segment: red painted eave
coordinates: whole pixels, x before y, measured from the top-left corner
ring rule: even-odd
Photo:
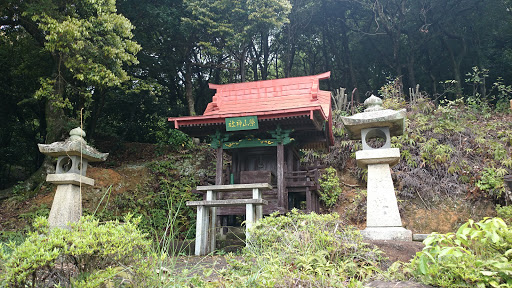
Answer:
[[[174,122],[175,129],[179,129],[180,126],[198,125],[205,124],[225,123],[225,119],[233,117],[256,116],[261,120],[282,118],[285,117],[290,117],[307,115],[310,116],[312,112],[318,111],[323,119],[328,120],[328,116],[324,114],[323,109],[319,106],[312,106],[312,107],[289,109],[287,109],[268,111],[257,111],[240,113],[236,113],[220,115],[209,115],[195,116],[173,117],[169,117],[168,120],[170,122]]]
[[[249,116],[257,116],[260,120],[299,116],[309,116],[313,121],[314,115],[320,116],[323,120],[328,122],[329,127],[326,132],[327,141],[333,145],[331,105],[331,92],[319,90],[319,80],[330,78],[330,71],[317,75],[239,83],[223,84],[209,84],[209,88],[217,90],[215,95],[201,116],[169,117],[168,121],[173,122],[176,129],[182,126],[217,124],[225,123],[225,118]]]

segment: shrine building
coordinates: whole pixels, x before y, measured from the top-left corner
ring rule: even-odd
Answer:
[[[276,211],[286,213],[294,207],[309,212],[319,210],[318,184],[319,170],[302,167],[299,158],[300,149],[326,149],[334,144],[332,128],[331,93],[319,89],[319,81],[330,77],[330,71],[318,75],[218,85],[209,83],[209,88],[217,91],[201,116],[172,117],[167,120],[174,123],[174,127],[193,137],[209,139],[211,147],[216,150],[217,155],[215,185],[262,183],[269,183],[273,189],[264,191],[261,197],[269,202],[263,206],[263,214],[267,215]],[[245,207],[217,207],[215,214],[220,216],[229,215],[245,215]],[[250,198],[250,190],[231,193],[219,193],[219,199],[237,199]],[[225,152],[231,157],[231,163],[223,163]]]

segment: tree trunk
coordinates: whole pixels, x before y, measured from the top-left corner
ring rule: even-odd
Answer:
[[[415,60],[413,56],[414,55],[409,55],[407,61],[408,79],[409,80],[408,82],[409,86],[413,88],[416,87],[416,82],[414,68],[415,62],[414,62]]]
[[[349,39],[347,33],[348,28],[347,27],[345,22],[343,22],[341,34],[342,45],[349,72],[351,83],[353,88],[357,88],[358,84],[357,79],[353,65],[352,58],[352,54],[350,50],[349,43]],[[359,95],[360,95],[356,89],[355,93],[354,98],[360,102],[361,103],[366,99],[359,99]]]
[[[454,52],[452,48],[448,42],[446,38],[443,37],[443,43],[448,51],[449,53],[453,68],[454,78],[456,82],[456,86],[457,96],[462,96],[462,79],[460,71],[460,65],[463,58],[466,52],[466,45],[464,39],[461,39],[462,43],[462,51],[458,52],[456,57]]]
[[[45,143],[49,144],[58,141],[62,141],[69,136],[67,136],[70,119],[65,116],[63,110],[54,105],[55,100],[47,100],[45,106],[45,116],[46,132]],[[54,168],[53,161],[53,157],[46,156],[43,161],[42,165],[27,179],[21,184],[25,192],[33,191],[44,182],[48,173]],[[7,198],[12,196],[12,191],[14,187],[12,187],[0,191],[0,200]],[[58,79],[54,89],[56,93],[63,93],[63,86]]]
[[[245,82],[246,80],[246,66],[245,68],[246,60],[247,46],[242,49],[242,52],[240,56],[239,63],[240,72],[241,82]]]
[[[268,37],[269,37],[268,33],[264,33],[262,36],[263,60],[263,66],[261,70],[261,79],[263,80],[267,80],[268,75],[269,63],[269,58],[270,50]]]
[[[188,105],[189,113],[190,116],[194,116],[196,115],[195,108],[195,101],[193,93],[192,78],[192,72],[190,60],[185,63],[185,92]]]
[[[105,103],[106,93],[104,90],[98,90],[98,92],[94,100],[92,107],[91,116],[88,121],[87,124],[87,135],[88,139],[90,139],[94,138],[95,134],[95,130],[97,126],[98,120],[100,116]]]

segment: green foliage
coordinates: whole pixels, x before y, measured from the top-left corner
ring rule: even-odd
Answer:
[[[50,212],[50,208],[46,205],[45,204],[41,204],[41,205],[37,207],[33,207],[29,212],[20,214],[19,217],[27,221],[27,223],[31,223],[37,218],[42,217],[46,218],[48,217]]]
[[[383,108],[395,110],[399,110],[405,108],[406,104],[404,96],[402,92],[401,83],[401,78],[388,78],[387,83],[380,88],[379,91],[383,98]]]
[[[229,269],[221,271],[222,283],[229,287],[288,287],[299,284],[303,287],[355,287],[369,277],[379,272],[378,265],[381,258],[380,251],[372,248],[364,242],[358,230],[341,222],[337,214],[330,214],[318,215],[314,213],[308,214],[301,214],[296,209],[286,215],[273,214],[261,220],[249,231],[250,236],[244,259],[228,258]]]
[[[151,226],[157,231],[163,231],[167,226],[169,222],[169,216],[173,216],[172,224],[175,226],[170,230],[179,231],[179,238],[192,238],[195,234],[194,225],[195,227],[195,208],[184,205],[186,201],[197,200],[200,196],[191,192],[198,183],[197,171],[189,170],[184,170],[193,167],[188,167],[187,163],[191,163],[194,160],[198,160],[192,155],[187,155],[182,161],[180,168],[176,166],[174,161],[161,161],[152,163],[150,168],[157,176],[159,190],[152,196],[154,207],[151,211],[152,218]],[[178,169],[184,169],[181,171],[175,171]]]
[[[320,200],[324,203],[326,207],[330,208],[334,206],[337,202],[342,192],[341,184],[339,179],[337,175],[337,171],[333,167],[329,167],[324,170],[321,176],[319,182],[320,188]]]
[[[508,225],[512,224],[512,206],[502,206],[498,204],[496,207],[497,217],[502,218],[507,224]]]
[[[444,287],[510,287],[512,280],[512,264],[511,260],[512,244],[512,232],[501,218],[488,218],[478,222],[470,220],[459,228],[457,233],[439,234],[434,234],[428,237],[424,242],[426,246],[411,262],[411,272],[418,279],[424,283]]]
[[[210,166],[205,158],[208,154],[199,147],[195,147],[193,151],[185,154],[178,153],[167,155],[165,160],[151,162],[147,167],[154,176],[151,180],[140,184],[132,191],[128,191],[111,196],[107,190],[94,215],[104,221],[122,219],[128,212],[141,217],[139,228],[144,232],[154,237],[156,244],[171,236],[176,239],[184,239],[193,238],[195,234],[195,208],[184,205],[186,201],[198,200],[200,196],[191,192],[203,177],[212,173],[201,167]],[[95,211],[87,211],[92,214]]]
[[[506,175],[507,170],[503,169],[496,169],[493,167],[489,167],[484,169],[480,177],[480,180],[477,181],[476,186],[482,191],[483,191],[489,195],[499,198],[505,193],[505,188],[503,176]]]
[[[401,149],[401,161],[395,168],[400,194],[406,197],[420,197],[434,201],[439,200],[442,196],[458,197],[472,191],[473,197],[492,196],[497,203],[505,203],[503,182],[502,176],[509,173],[512,166],[512,161],[510,157],[510,137],[512,129],[512,125],[498,117],[492,117],[485,120],[486,114],[482,115],[483,108],[478,104],[474,107],[460,99],[454,100],[442,100],[436,108],[425,113],[413,109],[408,113],[407,130],[403,135],[392,137],[392,146]]]
[[[429,163],[430,165],[435,166],[439,164],[445,163],[450,160],[453,149],[451,146],[443,144],[439,144],[438,139],[432,138],[422,145],[420,149],[421,153],[421,156],[424,161]]]
[[[128,19],[121,15],[116,13],[115,1],[107,0],[101,1],[78,2],[72,5],[73,9],[60,10],[55,6],[49,6],[30,7],[23,15],[30,17],[38,26],[45,36],[45,49],[54,55],[58,55],[58,70],[65,69],[71,73],[73,78],[90,86],[101,88],[116,86],[130,79],[127,73],[123,68],[124,63],[129,65],[138,63],[135,55],[141,48],[137,43],[131,40],[133,27]],[[68,98],[63,98],[62,84],[63,70],[57,77],[41,79],[41,89],[36,93],[36,97],[48,97],[55,100],[56,105],[72,108]],[[75,90],[88,101],[92,96],[92,89],[79,88]]]
[[[157,143],[162,146],[164,145],[169,146],[172,150],[177,151],[182,150],[189,149],[193,147],[193,139],[189,136],[181,131],[176,129],[169,129],[166,123],[162,123],[160,127],[159,131],[156,132]]]
[[[71,224],[71,229],[63,229],[55,228],[50,231],[47,220],[39,217],[34,223],[35,232],[29,233],[25,241],[19,245],[12,243],[7,245],[13,252],[3,256],[5,263],[4,272],[2,278],[6,284],[12,287],[40,286],[44,283],[53,283],[53,285],[81,287],[101,287],[105,285],[120,287],[144,287],[155,285],[154,279],[153,264],[148,255],[151,244],[137,228],[140,219],[134,219],[128,214],[124,223],[114,222],[101,223],[90,216],[84,217],[77,223]]]

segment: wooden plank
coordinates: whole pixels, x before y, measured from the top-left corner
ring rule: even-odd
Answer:
[[[287,181],[286,183],[286,187],[315,187],[316,185],[316,183],[312,181]]]
[[[270,184],[266,183],[252,183],[250,184],[239,184],[221,185],[199,186],[197,186],[196,190],[201,191],[208,191],[208,190],[220,192],[225,192],[242,191],[244,190],[251,191],[256,188],[258,189],[267,190],[273,189],[273,188]]]
[[[271,173],[273,172],[266,170],[259,170],[255,171],[241,171],[240,174],[240,183],[244,184],[261,183],[267,183],[271,184],[276,181],[275,180],[275,176]]]
[[[221,216],[228,215],[245,215],[246,211],[244,206],[228,206],[226,207],[219,207],[217,211],[217,215]],[[263,207],[263,215],[269,215],[272,213],[276,212],[276,211],[282,214],[283,214],[289,211],[285,211],[282,207],[278,207],[277,205],[277,201],[274,201],[271,205],[270,201],[268,205],[261,206]]]
[[[222,199],[251,199],[252,195],[251,191],[240,191],[224,193],[223,196],[224,196]],[[272,199],[276,199],[277,202],[277,189],[273,189],[271,190],[262,191],[263,200],[264,199],[268,199],[266,200]],[[222,200],[221,199],[217,198],[220,200]]]
[[[267,205],[268,201],[264,199],[228,199],[226,200],[214,200],[192,201],[187,201],[186,204],[188,206],[196,206],[215,207],[219,207],[234,206],[250,204],[257,205]]]

